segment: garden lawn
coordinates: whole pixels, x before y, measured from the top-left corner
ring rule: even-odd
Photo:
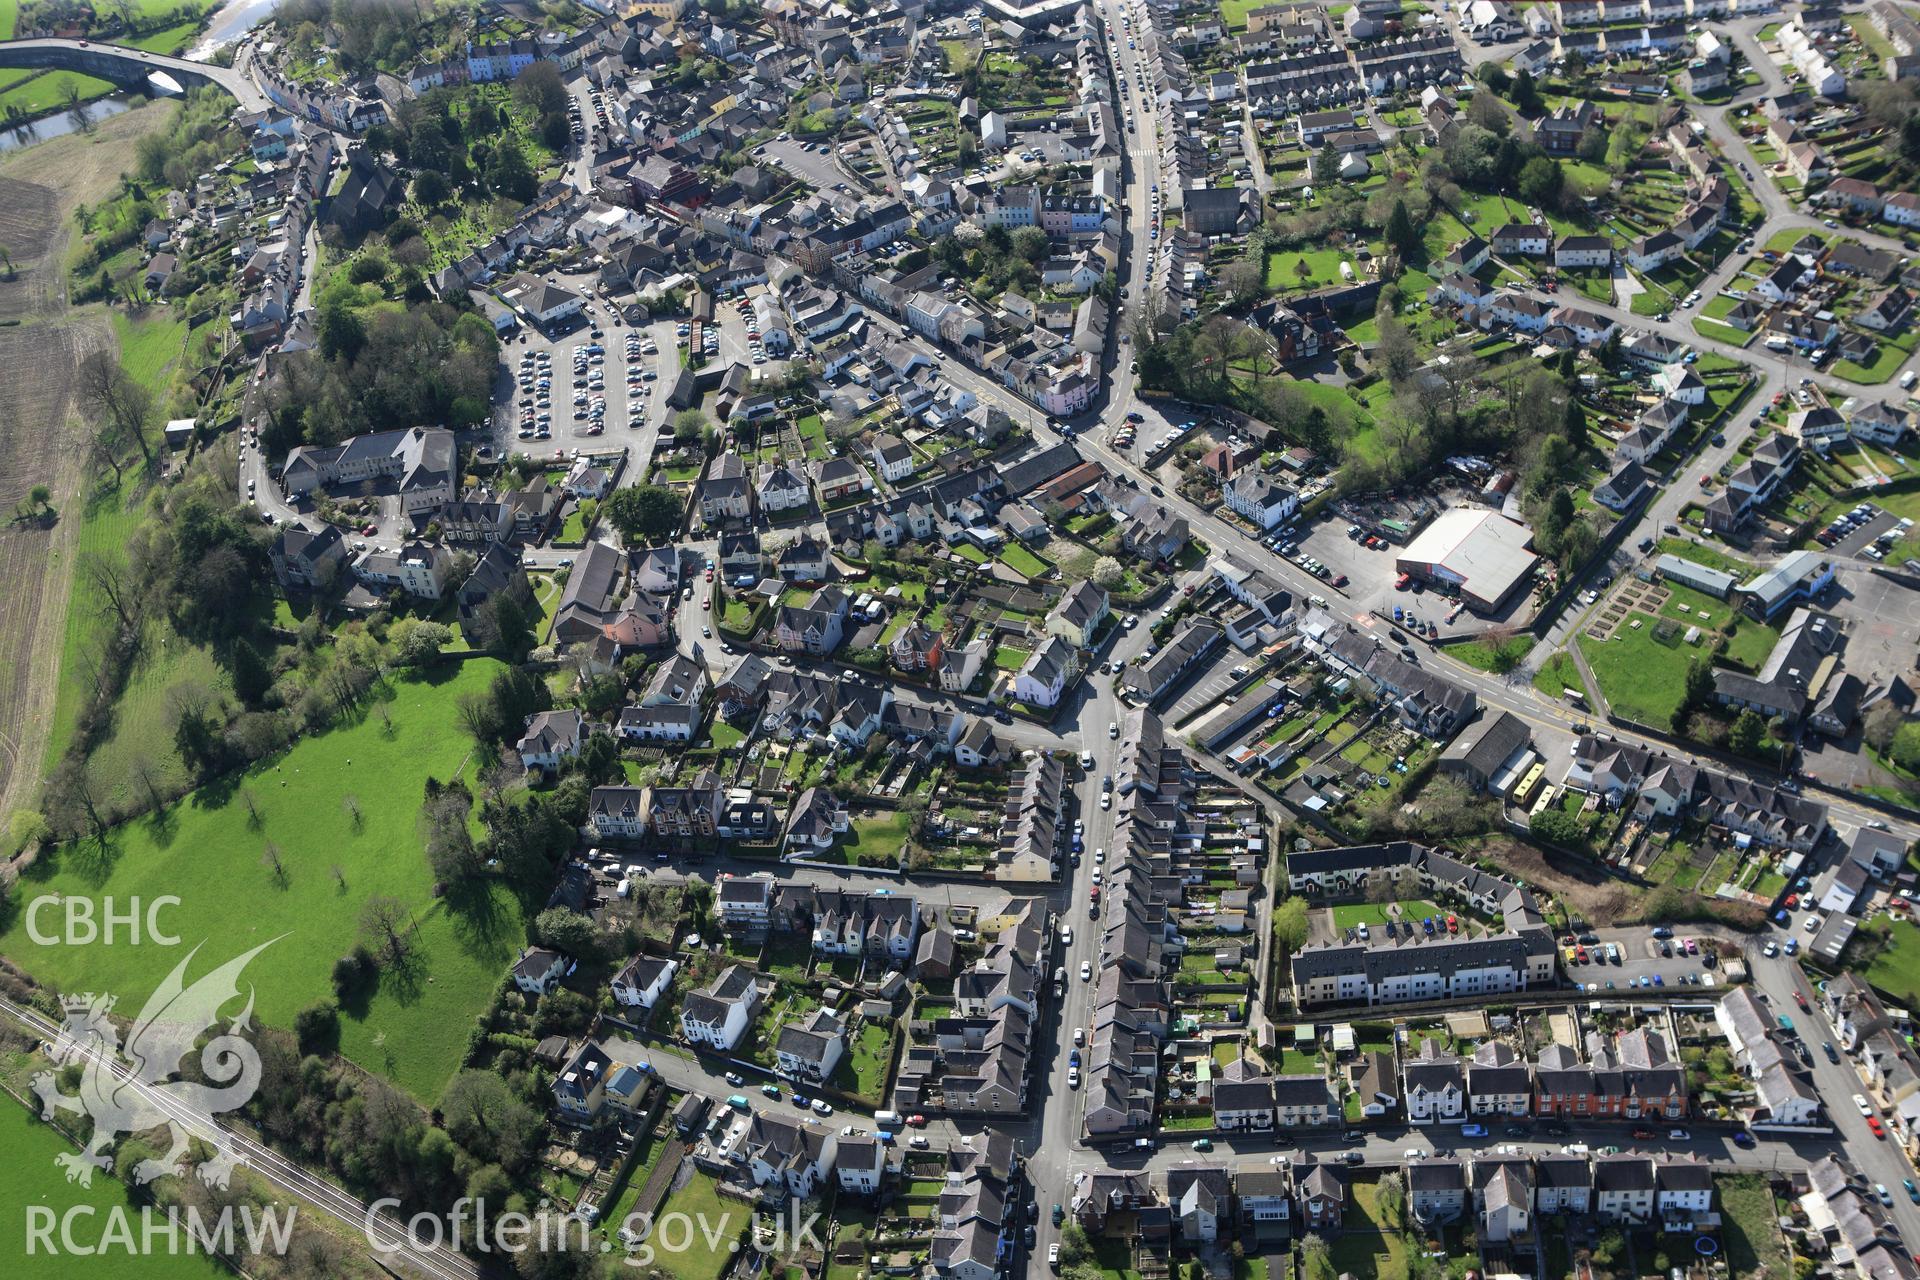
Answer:
[[[1695,330],[1700,336],[1739,347],[1743,347],[1752,341],[1753,335],[1730,326],[1702,318],[1695,318],[1692,323]]]
[[[1835,376],[1854,383],[1872,384],[1886,381],[1894,375],[1909,356],[1909,352],[1892,343],[1882,341],[1877,344],[1875,357],[1872,364],[1863,366],[1847,360],[1834,361],[1831,371]]]
[[[1765,662],[1780,638],[1779,629],[1742,617],[1737,630],[1729,638],[1725,656],[1730,664],[1736,663],[1748,671],[1756,671]]]
[[[114,829],[104,857],[91,842],[63,847],[38,861],[18,886],[24,898],[53,894],[149,901],[170,894],[181,900],[163,918],[183,946],[40,946],[28,938],[22,912],[0,936],[0,953],[63,991],[109,991],[134,1012],[192,947],[205,944],[188,973],[189,980],[255,946],[270,943],[245,972],[260,1021],[289,1028],[297,1011],[330,993],[330,966],[359,939],[362,904],[375,895],[395,896],[416,910],[413,972],[387,976],[366,1006],[343,1012],[342,1053],[431,1105],[460,1063],[473,1020],[526,940],[520,910],[505,890],[456,895],[454,904],[436,898],[415,825],[426,777],[452,778],[467,759],[471,746],[459,731],[455,700],[487,686],[500,664],[480,659],[395,684],[387,709],[393,728],[390,737],[378,716],[300,742],[281,757],[187,796],[155,819],[143,818]],[[261,863],[266,843],[277,844],[287,874],[283,885]],[[240,789],[253,793],[262,821],[254,828]],[[341,801],[356,795],[362,819],[352,822]]]
[[[1776,1225],[1778,1210],[1766,1181],[1757,1174],[1715,1176],[1723,1217],[1722,1237],[1728,1262],[1734,1275],[1749,1276],[1760,1274],[1782,1276],[1792,1272],[1791,1259]]]
[[[752,1212],[744,1203],[720,1198],[713,1176],[696,1170],[690,1182],[667,1196],[648,1242],[653,1246],[656,1266],[681,1280],[714,1280],[733,1260],[732,1245],[751,1222]]]
[[[1382,1227],[1376,1206],[1377,1183],[1356,1181],[1349,1185],[1348,1203],[1341,1233],[1331,1242],[1330,1259],[1336,1273],[1370,1277],[1374,1280],[1406,1280],[1408,1246],[1405,1238]]]
[[[1363,903],[1337,906],[1333,908],[1335,928],[1343,930],[1354,927],[1363,922],[1374,927],[1382,926],[1388,921],[1387,904]],[[1432,903],[1424,900],[1411,900],[1398,903],[1402,911],[1397,920],[1416,920],[1435,915],[1445,916]]]
[[[1270,255],[1266,263],[1265,286],[1271,290],[1283,290],[1330,285],[1340,282],[1340,263],[1349,259],[1348,255],[1338,250],[1327,249],[1303,252],[1280,252]],[[1309,273],[1302,277],[1297,267],[1304,261]]]
[[[1888,940],[1874,957],[1866,975],[1871,985],[1907,1006],[1920,999],[1920,927],[1908,921],[1894,921],[1883,915],[1873,919],[1870,927],[1873,932],[1886,931]]]
[[[848,1048],[839,1073],[847,1075],[853,1091],[867,1100],[877,1102],[883,1099],[892,1058],[892,1027],[887,1023],[869,1020],[862,1025],[860,1031]]]
[[[851,819],[844,845],[850,854],[898,853],[907,843],[911,835],[911,814],[903,809],[881,811]]]
[[[1627,718],[1661,730],[1670,725],[1673,712],[1684,701],[1686,672],[1691,649],[1680,642],[1672,649],[1653,640],[1654,617],[1635,611],[1628,618],[1639,618],[1643,625],[1636,631],[1624,619],[1605,643],[1582,631],[1577,641],[1612,709]]]
[[[114,1176],[96,1177],[90,1190],[68,1180],[54,1162],[57,1156],[75,1149],[60,1132],[39,1121],[11,1098],[0,1097],[0,1149],[8,1154],[0,1173],[0,1212],[15,1229],[26,1223],[29,1206],[40,1206],[63,1220],[70,1209],[93,1217],[75,1217],[74,1240],[91,1243],[101,1238],[109,1214],[126,1213],[137,1241],[144,1217],[131,1208],[124,1184]],[[220,1280],[233,1274],[207,1255],[182,1252],[177,1255],[167,1252],[165,1233],[155,1237],[156,1249],[146,1254],[135,1248],[113,1250],[113,1261],[106,1269],[111,1275],[129,1280]],[[9,1280],[65,1280],[82,1270],[59,1250],[26,1249],[24,1237],[13,1237],[21,1247],[7,1249]],[[153,1219],[157,1227],[166,1223],[163,1213]]]
[[[1008,567],[1027,578],[1031,579],[1044,576],[1050,569],[1049,565],[1024,547],[1016,543],[1010,542],[1003,545],[998,558]]]

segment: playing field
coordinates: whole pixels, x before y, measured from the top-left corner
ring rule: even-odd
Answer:
[[[454,777],[471,748],[457,726],[456,698],[486,686],[500,666],[477,660],[394,685],[386,710],[391,727],[372,711],[358,724],[303,741],[276,761],[202,789],[152,819],[142,818],[116,829],[104,854],[89,840],[37,862],[17,888],[21,903],[52,894],[114,900],[117,908],[171,894],[180,900],[159,921],[182,945],[43,945],[29,937],[26,911],[17,912],[0,938],[0,953],[64,992],[107,991],[132,1015],[192,946],[201,946],[188,979],[263,943],[272,942],[244,974],[262,1021],[286,1028],[300,1009],[330,993],[330,966],[359,939],[362,908],[376,894],[398,898],[416,911],[413,957],[404,973],[388,973],[366,1008],[342,1011],[342,1053],[431,1104],[459,1065],[473,1021],[526,939],[518,902],[504,889],[436,901],[416,825],[426,777]],[[276,847],[285,878],[275,875],[265,857],[268,843]],[[53,931],[44,912],[39,921],[43,937]]]
[[[32,1206],[49,1211],[56,1222],[72,1221],[75,1245],[98,1243],[113,1211],[130,1212],[124,1186],[112,1176],[96,1176],[90,1189],[68,1181],[55,1159],[75,1149],[59,1132],[40,1122],[13,1099],[0,1094],[0,1149],[8,1157],[0,1163],[0,1220],[7,1225],[0,1233],[0,1271],[13,1280],[62,1280],[95,1270],[130,1280],[216,1280],[233,1274],[205,1255],[114,1253],[109,1260],[95,1257],[85,1261],[41,1248],[37,1225],[28,1217]],[[130,1217],[137,1246],[141,1219]],[[156,1245],[164,1250],[167,1235],[155,1235]],[[56,1227],[51,1239],[57,1247],[61,1236]],[[27,1232],[31,1226],[37,1232],[30,1242]]]

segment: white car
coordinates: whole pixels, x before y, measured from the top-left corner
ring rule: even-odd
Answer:
[[[1075,1047],[1082,1047],[1085,1043],[1085,1031],[1084,1027],[1077,1027],[1074,1029],[1073,1040]]]
[[[1067,1076],[1068,1082],[1069,1089],[1077,1089],[1080,1084],[1080,1069],[1076,1067],[1069,1067]]]
[[[1071,946],[1073,939],[1073,933],[1071,925],[1063,925],[1060,930],[1060,940],[1063,946]]]
[[[1092,974],[1090,962],[1083,961],[1080,966],[1080,977],[1082,981],[1090,981]]]
[[[1863,1095],[1857,1093],[1852,1096],[1852,1102],[1863,1116],[1870,1116],[1874,1113],[1868,1101]]]

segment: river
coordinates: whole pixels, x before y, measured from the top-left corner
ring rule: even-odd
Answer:
[[[192,60],[207,61],[217,49],[238,39],[271,15],[279,0],[232,0],[216,12],[198,42],[183,55]],[[76,132],[71,113],[62,111],[10,129],[0,130],[0,154]],[[87,102],[86,109],[91,120],[98,121],[128,110],[130,105],[124,95],[114,94]]]
[[[252,29],[271,14],[280,0],[230,0],[213,16],[198,42],[189,49],[184,56],[193,60],[207,60],[219,48],[235,41]]]
[[[59,112],[10,129],[0,130],[0,154],[75,132],[77,128],[70,111]],[[90,120],[97,122],[129,110],[130,104],[124,95],[115,94],[87,102],[84,108]]]

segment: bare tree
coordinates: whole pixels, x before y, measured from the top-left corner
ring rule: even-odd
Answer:
[[[158,789],[157,782],[158,769],[154,760],[148,753],[140,752],[129,762],[129,769],[147,793],[153,811],[157,813],[164,809],[164,800]]]
[[[363,829],[364,819],[359,800],[356,794],[350,792],[343,795],[341,802],[342,809],[348,818],[350,824],[355,833],[359,833]]]
[[[275,842],[267,841],[264,846],[261,861],[262,865],[271,871],[275,880],[283,887],[287,884],[288,878],[283,862],[280,848]]]
[[[406,904],[391,896],[379,895],[369,899],[363,908],[360,921],[362,930],[370,939],[376,952],[388,965],[397,967],[405,963],[411,948],[411,918]]]
[[[96,552],[83,552],[80,563],[81,576],[87,587],[97,595],[107,611],[111,612],[125,631],[132,632],[138,629],[142,614],[139,584],[130,580],[123,565]]]
[[[103,351],[91,354],[82,361],[77,372],[77,383],[81,401],[102,417],[109,420],[140,449],[143,459],[150,465],[154,459],[149,433],[153,399],[152,391],[130,376],[112,353]]]
[[[240,793],[242,802],[247,811],[249,828],[259,830],[263,824],[263,817],[259,807],[257,796],[251,786],[242,786]]]

